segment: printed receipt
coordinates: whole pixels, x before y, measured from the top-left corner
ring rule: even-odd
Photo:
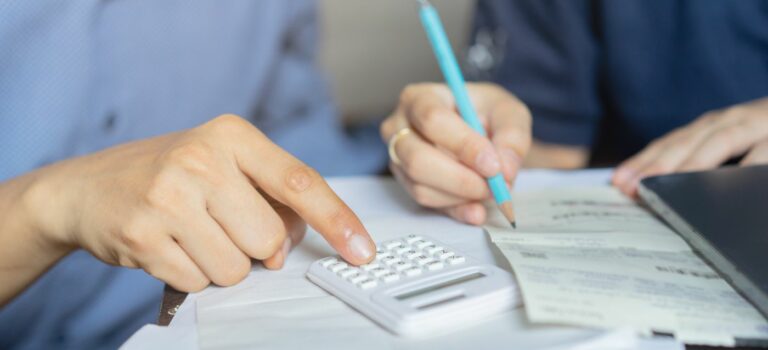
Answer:
[[[522,291],[527,315],[532,322],[555,323],[607,328],[630,327],[643,334],[658,332],[673,334],[679,341],[694,344],[730,346],[735,344],[735,339],[768,340],[768,322],[726,282],[694,253],[683,240],[649,213],[614,189],[606,187],[597,187],[524,193],[516,197],[517,214],[523,226],[515,231],[492,224],[485,227],[494,242],[510,262]],[[499,217],[491,222],[504,222]]]

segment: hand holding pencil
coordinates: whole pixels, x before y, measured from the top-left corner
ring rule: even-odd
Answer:
[[[403,90],[398,108],[385,121],[381,127],[382,139],[390,144],[395,157],[390,163],[390,170],[419,205],[437,209],[459,221],[478,226],[486,221],[487,213],[481,202],[493,198],[485,178],[501,172],[506,183],[512,183],[531,144],[530,135],[531,118],[527,109],[520,101],[500,87],[490,84],[466,84],[482,124],[486,126],[489,137],[485,137],[476,132],[461,119],[449,89],[443,84],[424,83],[409,86]]]
[[[465,84],[441,27],[434,11],[426,21],[422,5],[422,17],[448,85],[425,83],[408,86],[403,90],[398,107],[381,125],[382,139],[389,144],[391,170],[398,180],[418,203],[426,207],[439,209],[457,220],[478,226],[486,221],[487,213],[481,202],[494,198],[511,224],[515,221],[507,185],[513,182],[531,145],[531,116],[526,106],[503,88],[493,84]]]

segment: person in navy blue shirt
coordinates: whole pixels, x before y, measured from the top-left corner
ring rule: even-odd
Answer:
[[[481,0],[478,5],[473,41],[467,52],[466,73],[482,82],[469,86],[476,107],[487,123],[490,141],[472,133],[460,120],[446,87],[436,84],[423,84],[406,87],[396,112],[381,125],[382,137],[391,144],[396,158],[390,168],[421,205],[442,209],[459,220],[475,224],[483,223],[486,213],[479,201],[490,197],[482,178],[502,170],[510,182],[520,166],[567,168],[585,167],[597,153],[625,159],[615,170],[612,183],[628,195],[635,195],[638,181],[646,176],[717,167],[735,157],[742,157],[740,165],[768,163],[768,1],[671,1]],[[414,129],[412,133],[398,132],[405,128]],[[443,176],[429,176],[440,170]]]

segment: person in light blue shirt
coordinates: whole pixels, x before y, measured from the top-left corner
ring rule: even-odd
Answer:
[[[163,281],[182,291],[196,291],[211,283],[228,286],[241,280],[251,268],[251,259],[260,260],[267,268],[280,269],[289,250],[303,238],[306,221],[326,237],[331,245],[353,264],[372,259],[373,245],[364,227],[318,175],[369,174],[382,168],[386,156],[374,138],[352,138],[342,131],[324,79],[315,66],[317,12],[313,1],[120,1],[92,0],[53,2],[11,0],[0,2],[0,308],[0,349],[86,349],[115,348],[142,325],[157,319]]]

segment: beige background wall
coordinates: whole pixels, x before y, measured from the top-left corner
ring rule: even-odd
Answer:
[[[332,81],[334,95],[346,120],[353,123],[362,119],[379,117],[388,114],[396,103],[400,90],[409,82],[430,81],[441,81],[441,76],[427,39],[419,21],[417,0],[320,0],[321,32],[321,65],[328,73]],[[431,0],[440,13],[450,39],[458,53],[464,50],[468,38],[474,6],[474,0]]]

